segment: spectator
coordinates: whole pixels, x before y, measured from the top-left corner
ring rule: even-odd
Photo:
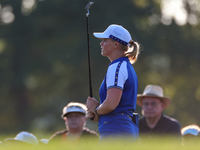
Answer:
[[[163,96],[163,90],[160,86],[156,85],[147,85],[144,90],[143,94],[138,94],[137,97],[137,104],[142,107],[142,112],[143,116],[144,117],[139,120],[139,130],[141,135],[147,134],[151,136],[151,135],[155,134],[154,135],[166,134],[181,135],[181,130],[179,122],[173,118],[169,117],[170,116],[163,115],[162,111],[170,104],[170,98],[166,97]]]
[[[196,144],[200,142],[198,141],[197,138],[199,135],[200,131],[200,127],[197,125],[189,125],[187,126],[186,126],[181,129],[182,139],[182,145],[187,145],[185,144],[191,143]]]
[[[182,137],[183,136],[198,136],[200,131],[200,127],[196,125],[190,125],[183,127],[181,130]]]
[[[61,131],[59,131],[52,135],[50,139],[49,138],[49,143],[56,140],[56,139],[65,142],[63,143],[79,141],[84,141],[86,137],[92,137],[93,139],[97,139],[98,142],[99,137],[98,133],[89,129],[85,127],[87,119],[86,114],[86,107],[84,104],[75,102],[72,102],[63,108],[63,112],[61,116],[65,121],[66,129]]]
[[[15,138],[6,138],[4,141],[9,145],[28,145],[26,144],[30,145],[34,145],[37,146],[38,144],[38,138],[37,140],[36,136],[31,133],[24,131],[22,131],[16,135]]]

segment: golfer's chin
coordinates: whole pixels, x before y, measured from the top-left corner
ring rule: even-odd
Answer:
[[[103,50],[101,50],[101,55],[104,56]]]
[[[101,54],[102,56],[106,56],[103,50],[101,50]]]

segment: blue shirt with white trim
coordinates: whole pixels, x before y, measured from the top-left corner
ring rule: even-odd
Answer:
[[[125,113],[131,116],[136,108],[137,93],[138,85],[138,79],[135,71],[132,65],[127,57],[123,57],[119,58],[110,63],[105,77],[102,83],[99,91],[100,97],[100,103],[102,104],[106,98],[107,94],[107,90],[111,88],[118,88],[122,90],[123,91],[122,96],[120,100],[119,104],[113,111],[109,113],[104,115],[100,115],[100,118],[107,115],[111,115],[119,113]]]

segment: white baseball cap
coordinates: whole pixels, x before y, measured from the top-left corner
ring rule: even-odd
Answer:
[[[86,116],[87,109],[85,105],[81,103],[76,102],[72,102],[70,103],[66,106],[63,108],[63,112],[61,116],[62,119],[66,114],[73,112],[78,112],[82,113]]]
[[[117,41],[122,44],[128,46],[131,39],[132,39],[130,34],[128,30],[127,30],[123,27],[120,25],[113,24],[111,25],[103,32],[95,32],[92,34],[96,37],[101,39],[106,38],[110,38],[116,41]]]
[[[189,134],[196,136],[199,134],[199,130],[198,130],[194,128],[188,128],[190,129],[186,129],[182,134],[182,136]]]
[[[36,136],[31,133],[24,131],[22,131],[16,135],[15,138],[8,138],[3,141],[5,141],[9,143],[16,143],[18,141],[24,142],[34,145],[38,145],[38,141],[36,137]]]

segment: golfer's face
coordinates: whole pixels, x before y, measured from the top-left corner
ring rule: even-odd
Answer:
[[[151,118],[159,117],[161,114],[163,110],[163,104],[160,99],[156,98],[146,97],[147,98],[143,98],[142,102],[143,106],[142,104],[142,110],[144,114],[144,115],[146,118],[150,118],[153,117]]]
[[[109,57],[109,55],[110,57],[113,51],[114,43],[116,41],[111,40],[113,39],[107,38],[106,39],[102,39],[102,42],[100,43],[101,49],[101,55]]]

